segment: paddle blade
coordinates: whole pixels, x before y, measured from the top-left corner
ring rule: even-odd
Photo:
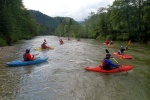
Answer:
[[[109,52],[106,48],[106,51],[105,49],[106,53],[110,53]]]
[[[130,39],[128,42],[128,45],[130,45],[131,41]]]

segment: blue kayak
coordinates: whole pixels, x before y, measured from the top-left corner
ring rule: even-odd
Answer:
[[[40,57],[39,58],[35,58],[35,59],[31,61],[27,61],[17,60],[10,62],[6,62],[6,65],[11,66],[24,66],[38,64],[44,62],[48,60],[48,57],[42,57],[44,58]]]

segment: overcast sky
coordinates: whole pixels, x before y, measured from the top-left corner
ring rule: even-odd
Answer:
[[[77,21],[82,21],[90,15],[90,12],[97,12],[98,8],[103,7],[108,7],[108,5],[112,5],[112,4],[114,0],[23,0],[23,5],[24,3],[25,8],[32,10],[36,10],[41,12],[49,16],[54,17],[58,16],[63,17],[70,17]]]

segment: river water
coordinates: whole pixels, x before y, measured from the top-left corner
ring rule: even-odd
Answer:
[[[62,38],[64,41],[64,45],[59,45],[58,37],[52,36],[38,36],[30,40],[23,40],[13,46],[15,46],[15,51],[11,53],[9,57],[3,58],[0,59],[0,100],[150,100],[150,55],[150,46],[145,44],[133,43],[129,44],[129,49],[125,52],[133,57],[132,61],[118,58],[114,56],[117,61],[121,64],[126,65],[132,65],[135,67],[131,71],[123,73],[108,74],[93,72],[88,71],[84,70],[85,66],[91,66],[100,65],[102,60],[105,56],[106,52],[105,51],[106,47],[113,56],[113,52],[117,51],[121,45],[126,46],[128,42],[114,42],[116,43],[114,47],[108,47],[103,44],[103,41],[98,41],[91,39],[81,39],[80,42],[72,38],[69,42],[66,38]],[[26,48],[31,48],[31,54],[40,54],[37,56],[47,56],[49,57],[48,61],[37,65],[24,66],[18,67],[10,67],[6,66],[5,62],[10,61],[17,59],[22,59],[22,55]],[[47,39],[48,45],[56,47],[53,49],[55,50],[36,51],[33,49],[40,46],[44,39]],[[113,59],[111,59],[114,63]]]

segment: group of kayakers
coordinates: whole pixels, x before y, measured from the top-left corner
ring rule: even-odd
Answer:
[[[119,66],[119,64],[113,64],[110,59],[111,58],[111,54],[107,53],[105,57],[102,61],[102,66],[104,70],[110,70],[116,68],[120,67]],[[30,49],[26,49],[26,51],[23,55],[24,61],[30,61],[34,59],[34,55],[31,55],[30,53]],[[45,44],[47,44],[47,43],[45,39],[44,40],[43,44],[41,44],[41,48],[44,49],[50,48],[49,49],[51,48]],[[126,49],[126,47],[125,49],[122,45],[120,48],[120,51],[117,53],[122,54],[123,54]],[[62,41],[63,40],[60,40],[60,44]]]
[[[110,70],[116,68],[120,67],[119,66],[119,64],[113,64],[110,59],[111,58],[111,54],[107,53],[105,57],[102,61],[102,66],[104,70]],[[126,47],[120,46],[120,50],[118,52],[119,56],[120,55],[124,54],[124,51],[128,49],[128,46],[126,46]],[[109,40],[105,41],[106,44],[114,44],[114,42]]]
[[[25,61],[30,61],[34,60],[34,55],[31,55],[30,53],[30,49],[28,47],[23,55],[24,62]],[[50,46],[49,47],[45,38],[43,42],[41,45],[41,49],[52,49]],[[58,36],[58,37],[60,44],[60,45],[64,44],[63,40]],[[80,41],[80,37],[79,39],[76,41]],[[67,39],[70,40],[70,38]]]

